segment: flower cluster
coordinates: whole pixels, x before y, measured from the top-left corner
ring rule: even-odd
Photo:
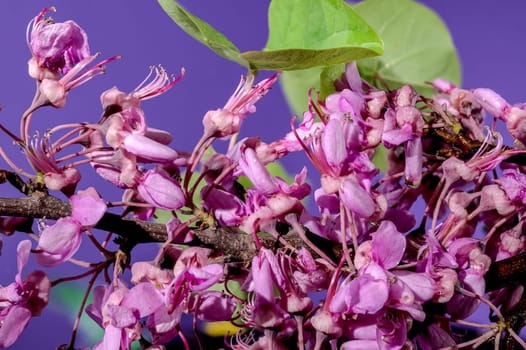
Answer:
[[[523,301],[524,286],[516,281],[499,284],[487,276],[493,264],[518,256],[526,250],[522,224],[526,208],[526,178],[523,155],[526,151],[526,105],[511,105],[491,89],[465,90],[439,78],[432,83],[436,95],[426,98],[409,86],[382,90],[361,79],[356,63],[348,63],[341,79],[335,82],[335,91],[324,99],[309,98],[309,106],[300,122],[293,118],[290,132],[269,144],[257,137],[236,138],[246,117],[256,112],[256,103],[274,86],[279,72],[255,84],[253,74],[243,78],[224,107],[207,112],[203,118],[203,134],[190,153],[173,149],[171,133],[151,127],[140,104],[171,89],[183,77],[173,78],[161,67],[152,67],[146,79],[129,94],[113,87],[100,94],[102,118],[51,127],[44,135],[30,136],[32,119],[43,107],[63,108],[70,92],[100,73],[114,57],[88,68],[98,55],[91,55],[86,34],[75,22],[56,23],[45,16],[53,8],[45,9],[32,20],[28,29],[29,75],[37,81],[37,95],[21,119],[19,136],[2,128],[22,149],[33,171],[22,171],[1,148],[0,153],[18,174],[29,178],[31,189],[23,191],[32,198],[49,196],[48,191],[59,191],[70,201],[54,223],[39,219],[35,249],[28,239],[18,243],[18,272],[13,283],[0,288],[0,347],[12,346],[32,317],[41,314],[53,285],[91,275],[82,309],[98,277],[104,275],[104,284],[94,287],[93,300],[84,310],[104,331],[104,336],[92,349],[107,350],[130,349],[135,341],[145,348],[160,349],[178,336],[189,350],[182,319],[188,314],[204,322],[229,321],[243,329],[225,343],[233,349],[435,349],[473,346],[507,337],[526,347],[516,333],[521,328],[511,322],[513,311]],[[308,184],[306,167],[289,179],[275,176],[268,166],[294,152],[304,152],[319,175],[319,186]],[[83,164],[122,191],[122,202],[108,202],[94,187],[76,190]],[[31,254],[45,268],[69,261],[87,270],[75,276],[52,281],[39,269],[22,279],[21,272]],[[144,231],[160,243],[149,261],[129,261],[135,245],[145,242]],[[75,258],[84,236],[101,252],[102,261],[88,263]],[[492,314],[489,324],[479,324],[466,320],[482,303],[490,307]],[[0,232],[21,231],[26,218],[0,219]],[[470,339],[463,339],[454,329],[467,324],[487,331]],[[212,145],[223,138],[231,140],[226,152],[215,151]],[[497,133],[495,124],[502,123],[509,135]],[[76,328],[70,344],[58,348],[74,349]],[[119,215],[108,212],[111,207],[123,207]],[[312,193],[315,209],[304,203]],[[153,222],[161,216],[166,219],[166,225]],[[165,236],[153,236],[160,225]],[[504,144],[506,138],[514,139],[511,147]],[[423,203],[423,213],[417,214],[418,203]],[[114,252],[109,242],[116,233]]]

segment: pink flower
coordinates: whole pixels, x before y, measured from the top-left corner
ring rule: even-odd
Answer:
[[[38,270],[34,271],[22,281],[21,275],[22,269],[27,263],[32,243],[28,240],[23,240],[18,244],[17,251],[17,262],[18,272],[13,283],[5,287],[0,287],[0,347],[7,347],[11,345],[15,342],[27,325],[31,317],[39,315],[42,309],[47,305],[48,301],[51,284],[44,272]]]
[[[222,138],[239,132],[243,120],[250,114],[254,113],[256,109],[255,104],[259,99],[265,95],[278,78],[279,72],[270,77],[253,86],[254,76],[250,75],[248,78],[242,77],[238,86],[233,94],[223,108],[207,112],[203,119],[203,123],[206,137],[217,137]]]
[[[202,194],[207,193],[207,195],[204,199],[204,205],[206,209],[211,212],[221,225],[230,226],[240,225],[243,219],[246,215],[247,210],[244,203],[236,196],[232,193],[206,185],[201,192]]]
[[[344,284],[339,288],[332,301],[330,307],[330,311],[334,313],[346,313],[348,312],[360,314],[374,314],[383,308],[388,301],[389,293],[389,286],[388,277],[385,270],[377,264],[373,262],[360,269],[360,274],[356,279]]]
[[[88,315],[98,323],[104,330],[104,336],[102,340],[95,345],[94,349],[99,350],[110,350],[129,349],[132,342],[140,338],[142,326],[138,321],[152,314],[163,305],[162,296],[155,286],[149,283],[139,283],[131,289],[129,289],[122,285],[115,287],[99,286],[95,288],[93,303],[86,308]]]
[[[175,150],[146,136],[138,134],[130,134],[123,138],[123,146],[128,152],[132,153],[144,161],[160,162],[171,162],[178,158],[178,154]]]
[[[105,213],[107,209],[107,206],[105,202],[93,187],[90,187],[85,190],[80,190],[74,195],[70,197],[72,208],[72,217],[84,227],[95,226]]]
[[[478,103],[490,114],[497,118],[501,118],[508,112],[511,107],[506,100],[494,91],[490,89],[484,88],[478,88],[473,91],[473,95]]]
[[[346,180],[342,182],[339,191],[341,201],[354,213],[360,217],[366,218],[372,216],[376,209],[376,205],[372,197],[354,178],[351,177]]]
[[[262,249],[259,255],[253,258],[251,269],[252,278],[251,289],[254,293],[254,297],[253,308],[251,318],[256,325],[263,328],[270,328],[279,327],[284,321],[285,313],[278,304],[274,288],[275,283],[280,281],[283,277],[279,272],[281,270],[271,267],[277,264],[276,258],[270,250]]]
[[[41,104],[45,104],[48,103],[58,108],[62,108],[65,106],[67,94],[70,90],[83,84],[92,78],[98,75],[104,74],[105,70],[105,64],[120,58],[120,56],[115,56],[105,60],[89,68],[86,67],[93,62],[98,56],[98,54],[85,57],[74,66],[62,77],[59,80],[55,79],[43,78],[39,86],[39,89],[41,93]]]
[[[91,187],[86,190],[80,191],[71,197],[72,211],[72,216],[59,219],[56,223],[45,228],[40,236],[37,249],[41,252],[35,256],[38,263],[44,266],[55,266],[69,259],[76,253],[80,246],[82,239],[82,233],[85,228],[95,226],[102,217],[106,211],[107,207],[94,188]]]
[[[210,322],[219,321],[225,321],[230,319],[236,308],[237,304],[234,299],[230,296],[218,291],[209,290],[203,292],[199,295],[196,295],[191,299],[189,308],[195,310],[196,315],[199,319]]]
[[[83,29],[73,21],[68,21],[61,23],[56,23],[50,18],[43,18],[48,11],[55,11],[55,8],[51,7],[43,10],[30,22],[31,30],[29,33],[28,42],[31,52],[37,64],[40,68],[64,74],[71,70],[75,65],[90,55],[90,51],[87,36]],[[42,80],[37,76],[32,76],[37,79]]]
[[[159,208],[167,210],[172,210],[181,208],[185,203],[185,197],[178,181],[170,177],[168,173],[161,168],[159,168],[149,170],[144,174],[137,188],[138,191],[145,201]]]
[[[139,108],[141,100],[146,100],[160,95],[167,91],[183,78],[184,74],[184,69],[181,70],[181,74],[176,78],[170,76],[163,67],[159,66],[150,67],[150,71],[146,78],[129,94],[125,93],[114,87],[102,93],[100,98],[102,106],[105,111],[110,107],[114,109],[118,112],[130,108]]]
[[[35,256],[38,263],[44,266],[55,266],[67,260],[74,255],[80,246],[82,238],[82,226],[78,221],[71,217],[60,218],[54,225],[46,227],[40,236],[37,249],[41,252]]]

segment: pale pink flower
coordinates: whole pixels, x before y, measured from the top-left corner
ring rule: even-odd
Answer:
[[[56,23],[50,18],[43,18],[48,11],[55,11],[55,8],[51,7],[43,10],[31,21],[28,27],[27,39],[29,48],[39,68],[55,72],[65,74],[73,68],[78,63],[90,55],[90,51],[87,36],[83,29],[72,20],[61,23]],[[42,80],[37,76],[32,76],[37,79]]]
[[[256,109],[255,103],[266,94],[271,87],[277,80],[279,72],[268,78],[253,86],[254,76],[250,75],[248,78],[242,77],[238,86],[233,94],[223,108],[207,112],[203,119],[203,123],[206,137],[217,137],[222,138],[239,132],[241,124],[248,115],[254,113]]]
[[[23,267],[27,264],[32,242],[28,240],[23,240],[18,244],[17,251],[17,263],[18,271],[14,282],[5,287],[0,287],[0,347],[7,347],[11,345],[15,342],[27,325],[31,317],[39,315],[41,311],[47,304],[51,287],[51,283],[45,273],[38,270],[34,271],[23,280],[21,276]]]

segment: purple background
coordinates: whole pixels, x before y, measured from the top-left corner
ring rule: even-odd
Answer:
[[[80,1],[56,0],[52,2],[21,0],[9,0],[1,4],[0,40],[2,44],[0,72],[0,103],[3,108],[0,114],[0,121],[13,131],[18,132],[18,118],[28,106],[33,96],[34,83],[26,74],[29,55],[25,40],[26,23],[45,6],[56,6],[57,12],[53,16],[57,21],[74,20],[88,32],[92,52],[101,52],[103,58],[119,54],[125,58],[109,65],[105,76],[97,78],[70,93],[65,110],[58,111],[47,109],[38,112],[34,117],[40,129],[70,121],[98,120],[101,113],[99,98],[101,92],[114,85],[125,91],[130,91],[147,75],[149,65],[161,64],[170,72],[177,74],[182,66],[188,74],[169,93],[143,104],[150,126],[168,129],[174,136],[173,148],[190,150],[201,134],[201,116],[208,110],[222,106],[237,84],[240,76],[246,71],[233,62],[224,60],[182,32],[162,10],[156,1],[102,0]],[[420,1],[437,11],[449,27],[461,58],[463,69],[463,86],[468,87],[491,87],[512,103],[526,101],[523,81],[526,75],[523,16],[526,6],[523,1],[453,0]],[[215,0],[199,1],[186,0],[180,2],[224,33],[243,51],[263,48],[267,31],[265,15],[268,1]],[[268,142],[288,132],[290,113],[277,87],[258,106],[258,113],[248,118],[243,130],[244,135],[259,135]],[[70,323],[59,316],[52,308],[47,308],[43,316],[32,321],[13,349],[52,348],[69,341]],[[16,271],[14,251],[20,235],[5,237],[0,266],[0,285],[11,283]],[[7,137],[1,136],[0,143],[22,167],[28,168]],[[290,171],[299,171],[305,159],[296,157],[295,161],[286,165]],[[1,196],[16,195],[5,185],[1,187]],[[120,200],[120,192],[111,191],[107,197],[111,200]],[[56,268],[47,271],[54,279],[62,269]],[[90,177],[98,185],[104,185],[102,181]],[[0,160],[0,169],[9,167]],[[33,266],[28,266],[24,275],[30,272]]]

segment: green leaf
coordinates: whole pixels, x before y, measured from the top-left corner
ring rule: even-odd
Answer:
[[[172,19],[178,26],[195,39],[203,44],[219,55],[223,57],[238,63],[243,66],[249,67],[249,63],[244,58],[240,56],[240,50],[229,40],[221,33],[204,21],[195,16],[183,7],[175,0],[157,0],[163,9]]]
[[[382,173],[386,173],[387,169],[387,164],[388,150],[381,144],[380,144],[375,148],[375,152],[372,161],[376,167],[380,168],[379,169]]]
[[[309,90],[313,89],[313,96],[316,97],[316,93],[319,92],[319,98],[323,100],[332,93],[335,92],[334,81],[340,78],[345,69],[345,64],[338,64],[325,67],[316,67],[305,70],[283,72],[280,77],[281,88],[285,95],[288,104],[293,113],[301,119],[304,112],[308,110]]]
[[[334,65],[327,67],[321,72],[320,77],[320,99],[325,100],[326,97],[336,91],[334,84],[335,81],[341,78],[345,70],[345,64],[340,64],[338,65]]]
[[[320,83],[320,74],[324,67],[315,67],[307,70],[303,70],[283,72],[280,77],[280,82],[282,90],[285,96],[290,109],[298,118],[302,119],[303,115],[303,112],[307,111],[308,105],[308,93],[311,88],[315,89],[315,93],[319,89]]]
[[[409,83],[420,93],[428,96],[433,91],[425,82],[441,77],[460,85],[460,63],[453,43],[447,28],[440,18],[431,10],[426,7],[411,0],[367,0],[358,4],[354,8],[378,33],[384,41],[385,47],[385,53],[382,57],[367,58],[357,63],[363,78],[380,87],[393,89]]]
[[[343,0],[272,0],[269,9],[269,37],[264,51],[251,51],[241,54],[257,68],[264,69],[296,70],[341,63],[382,54],[383,50],[383,44],[381,40],[371,27]]]
[[[332,49],[321,50],[299,49],[289,49],[266,51],[249,51],[241,53],[241,57],[249,61],[252,69],[271,70],[281,70],[286,71],[306,69],[314,67],[347,62],[363,58],[378,55],[377,51],[366,48],[358,47],[336,47]]]
[[[191,13],[174,0],[158,0],[161,6],[177,25],[194,38],[221,56],[253,70],[263,69],[268,70],[299,70],[314,67],[341,63],[382,54],[383,50],[383,43],[373,29],[342,0],[273,0],[269,8],[269,38],[265,50],[261,51],[254,50],[241,53],[237,47],[222,34],[207,23]]]
[[[271,176],[278,177],[279,177],[284,180],[288,183],[292,183],[295,179],[287,172],[283,166],[279,161],[275,161],[266,165],[266,168]]]

